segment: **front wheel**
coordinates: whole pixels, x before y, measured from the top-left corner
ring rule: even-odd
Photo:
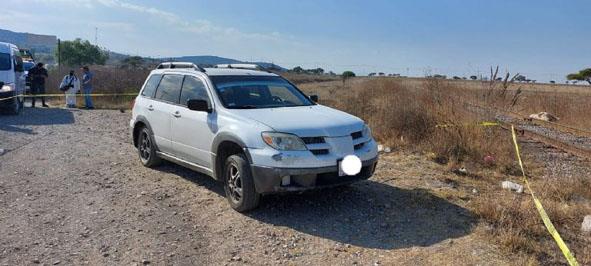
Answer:
[[[24,100],[22,96],[17,96],[13,98],[13,102],[9,110],[10,114],[17,115],[18,115],[23,108],[24,106]]]
[[[161,159],[158,157],[152,136],[151,132],[148,128],[144,127],[140,131],[137,137],[137,147],[140,160],[144,166],[149,167],[153,167],[158,165],[161,163]]]
[[[227,199],[233,209],[239,212],[245,212],[254,209],[259,205],[260,198],[260,194],[256,192],[253,179],[248,161],[243,154],[236,154],[238,155],[233,155],[227,158],[224,170],[224,187]]]

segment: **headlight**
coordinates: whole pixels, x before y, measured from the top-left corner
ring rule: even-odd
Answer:
[[[0,92],[7,92],[14,91],[15,89],[15,88],[14,84],[7,84],[3,85],[0,89]]]
[[[371,130],[367,124],[364,124],[364,127],[362,132],[363,136],[369,137],[373,139],[372,134]]]
[[[298,136],[291,134],[282,133],[274,132],[264,132],[261,134],[264,142],[270,146],[278,150],[287,150],[298,151],[307,150],[305,144]]]

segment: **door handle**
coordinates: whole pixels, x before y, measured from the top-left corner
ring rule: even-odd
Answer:
[[[177,111],[173,113],[173,116],[177,118],[181,117],[181,115],[179,111]]]
[[[150,111],[153,111],[154,109],[152,105],[150,105],[150,107],[149,105],[147,109]]]

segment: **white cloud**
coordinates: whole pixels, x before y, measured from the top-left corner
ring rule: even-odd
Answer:
[[[269,41],[281,41],[282,37],[278,32],[268,33],[252,33],[244,32],[232,27],[224,27],[215,25],[211,22],[206,20],[196,20],[192,21],[186,20],[179,16],[173,13],[152,7],[133,4],[119,0],[98,0],[98,2],[104,6],[112,8],[119,8],[141,13],[149,14],[157,17],[172,25],[176,26],[179,30],[193,33],[204,34],[224,35],[226,37],[238,38]],[[71,0],[42,0],[45,1],[73,1]]]

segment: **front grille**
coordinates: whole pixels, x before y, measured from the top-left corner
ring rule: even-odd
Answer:
[[[318,144],[325,143],[325,139],[322,137],[303,137],[301,138],[305,144]]]
[[[365,144],[364,142],[362,143],[361,143],[354,145],[354,150],[357,150],[362,148]]]
[[[313,150],[309,150],[315,155],[325,155],[329,153],[329,150],[327,149],[315,149]]]
[[[353,140],[358,139],[363,137],[362,131],[357,131],[359,132],[355,132],[351,133],[351,136]]]

